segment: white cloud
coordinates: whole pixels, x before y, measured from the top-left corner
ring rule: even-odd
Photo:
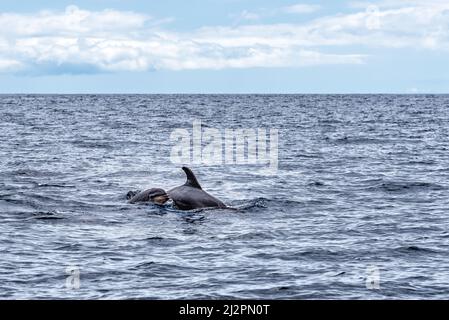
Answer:
[[[321,9],[321,7],[320,5],[300,4],[296,4],[294,5],[293,5],[282,8],[283,9],[282,11],[289,13],[301,14],[312,13],[317,11]]]
[[[4,72],[19,71],[22,66],[20,62],[15,60],[9,59],[0,59],[0,72]]]
[[[447,0],[381,0],[373,1],[355,0],[348,3],[349,7],[361,9],[359,8],[366,8],[373,5],[383,9],[400,8],[414,6],[429,7],[434,6],[443,5],[447,4]]]
[[[301,23],[240,25],[235,27],[223,26],[204,27],[190,32],[171,32],[161,28],[160,21],[139,13],[112,10],[94,11],[83,10],[72,6],[61,12],[44,11],[33,14],[22,14],[6,13],[0,14],[0,72],[50,72],[85,72],[89,70],[106,72],[123,71],[142,71],[156,69],[178,70],[265,67],[297,67],[324,64],[358,64],[366,62],[369,57],[352,52],[352,46],[395,48],[407,48],[427,50],[449,50],[449,4],[439,2],[430,6],[412,4],[400,7],[379,7],[379,11],[360,10],[356,13],[327,16]],[[346,48],[347,53],[341,53]]]
[[[151,19],[149,16],[136,13],[112,10],[106,10],[99,12],[93,12],[79,9],[75,6],[68,6],[64,12],[58,12],[42,11],[36,14],[27,15],[23,14],[6,13],[0,14],[0,35],[7,37],[12,37],[56,35],[82,35],[86,34],[93,35],[103,35],[114,32],[122,32],[138,30],[144,27],[145,22]]]
[[[254,12],[250,12],[250,11],[245,10],[240,13],[239,18],[245,20],[256,20],[260,18],[260,15]]]

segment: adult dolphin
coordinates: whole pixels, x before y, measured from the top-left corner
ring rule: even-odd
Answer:
[[[184,185],[176,187],[172,189],[167,192],[169,197],[173,200],[175,207],[182,210],[188,210],[202,208],[220,208],[224,209],[229,208],[223,202],[212,196],[203,190],[191,169],[182,166],[182,170],[186,173],[187,179]]]

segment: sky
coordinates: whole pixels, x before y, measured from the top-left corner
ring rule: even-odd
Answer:
[[[449,93],[449,0],[350,0],[346,1],[200,0],[152,0],[20,1],[0,0],[0,93]]]

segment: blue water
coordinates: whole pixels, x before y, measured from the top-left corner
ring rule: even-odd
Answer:
[[[449,298],[449,96],[439,95],[9,95],[0,97],[0,299],[49,298],[104,299],[118,298],[177,299],[181,298],[372,299]],[[175,128],[191,129],[193,119],[202,120],[203,125],[212,128],[277,128],[279,132],[279,168],[275,175],[257,171],[254,165],[191,166],[205,190],[230,205],[242,208],[238,211],[216,210],[184,212],[152,205],[130,205],[126,200],[127,191],[155,187],[169,188],[182,184],[185,179],[179,165],[169,162],[173,142],[168,138]],[[66,286],[66,267],[79,268],[79,289]]]

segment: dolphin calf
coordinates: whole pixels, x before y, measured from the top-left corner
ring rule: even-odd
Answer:
[[[167,192],[170,199],[172,199],[174,204],[176,208],[183,210],[188,210],[202,208],[228,208],[224,203],[209,194],[203,190],[191,169],[186,167],[182,167],[182,169],[185,173],[187,177],[185,184],[172,189]]]
[[[134,195],[134,194],[130,192],[127,194],[131,197],[128,202],[132,204],[139,202],[152,202],[161,205],[165,203],[169,198],[167,194],[163,189],[157,188],[153,188],[146,190],[138,193]]]

